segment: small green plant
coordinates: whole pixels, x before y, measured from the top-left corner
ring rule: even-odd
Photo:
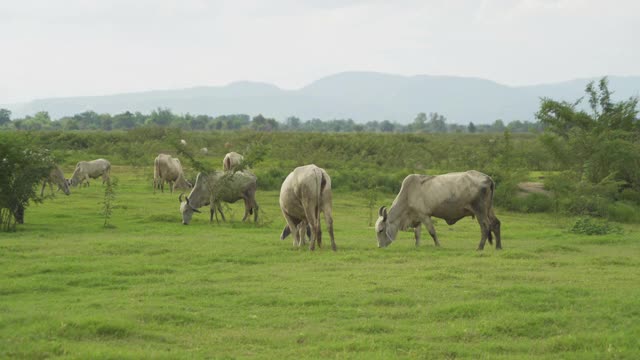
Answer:
[[[102,206],[102,212],[104,219],[103,227],[108,228],[115,227],[109,223],[111,218],[114,207],[114,203],[116,196],[116,191],[118,184],[118,179],[113,177],[113,181],[110,177],[106,182],[106,186]]]
[[[600,222],[588,217],[580,218],[575,222],[570,231],[575,234],[596,235],[603,235],[611,233],[620,233],[623,231],[619,226],[611,224],[607,222]]]

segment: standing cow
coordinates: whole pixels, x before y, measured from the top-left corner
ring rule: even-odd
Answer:
[[[180,160],[178,158],[174,158],[169,155],[163,154],[159,154],[154,161],[154,180],[153,184],[154,194],[157,188],[164,192],[164,182],[168,183],[170,188],[171,194],[176,189],[188,189],[192,187],[192,184],[187,181],[186,182]]]
[[[43,181],[41,192],[41,197],[44,196],[44,191],[47,184],[49,184],[50,189],[53,194],[53,184],[56,184],[58,187],[58,189],[63,191],[65,195],[70,195],[69,185],[60,167],[56,165],[51,169],[49,174]]]
[[[244,159],[244,158],[241,154],[234,152],[230,152],[225,155],[225,156],[223,160],[223,167],[224,171],[229,171],[233,170],[238,166],[239,166]]]
[[[259,208],[255,198],[257,186],[257,177],[253,174],[247,171],[239,171],[241,172],[229,173],[215,172],[209,175],[201,173],[197,175],[196,182],[193,189],[183,202],[182,198],[183,194],[180,195],[179,200],[181,203],[180,210],[182,214],[184,226],[189,224],[194,212],[201,212],[197,209],[203,206],[210,205],[210,221],[212,221],[216,208],[220,213],[224,221],[225,219],[220,207],[220,200],[229,203],[233,203],[241,199],[244,199],[245,211],[242,221],[245,221],[252,213],[254,216],[254,222],[258,222],[258,212]]]
[[[304,233],[308,225],[310,228],[310,250],[314,250],[316,241],[321,247],[321,231],[320,212],[324,213],[331,242],[332,249],[336,251],[333,228],[331,179],[325,170],[312,164],[295,168],[286,178],[281,187],[279,202],[284,217],[287,223],[280,237],[282,241],[292,232],[294,239],[293,245],[298,247],[304,239]]]
[[[76,187],[86,181],[88,187],[89,185],[89,179],[95,179],[101,176],[103,185],[109,178],[111,166],[110,162],[102,158],[97,160],[87,161],[81,161],[77,163],[74,173],[69,181],[72,186]]]
[[[420,236],[421,224],[425,224],[436,246],[440,246],[431,217],[432,216],[443,219],[451,226],[464,217],[469,216],[476,217],[481,229],[481,239],[477,250],[483,250],[487,238],[492,244],[492,232],[496,238],[496,249],[501,249],[500,222],[495,215],[492,204],[495,184],[492,179],[487,175],[474,170],[464,172],[452,173],[434,176],[411,174],[403,180],[402,186],[389,211],[384,206],[379,209],[379,217],[376,223],[378,247],[386,247],[394,240],[399,230],[413,227],[417,247],[420,242]]]

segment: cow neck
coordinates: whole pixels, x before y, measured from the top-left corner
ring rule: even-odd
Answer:
[[[401,227],[402,214],[400,213],[402,212],[399,207],[394,204],[389,209],[387,216],[387,221],[388,227],[387,234],[393,242],[396,237],[398,232]]]

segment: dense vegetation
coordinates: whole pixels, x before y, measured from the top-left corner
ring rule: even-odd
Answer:
[[[280,122],[260,114],[253,117],[243,114],[213,116],[207,115],[175,114],[169,109],[159,108],[148,114],[126,112],[114,115],[108,114],[99,114],[93,111],[89,111],[55,120],[51,119],[46,110],[23,118],[11,119],[11,112],[6,109],[0,109],[0,129],[11,130],[101,130],[105,131],[118,130],[128,130],[148,126],[171,127],[189,131],[224,131],[246,129],[262,131],[345,132],[386,132],[469,133],[502,132],[506,129],[513,132],[525,132],[541,130],[542,126],[539,122],[535,123],[514,121],[506,125],[499,119],[490,124],[476,124],[472,122],[467,125],[448,124],[444,116],[437,113],[418,113],[412,124],[404,125],[386,120],[380,121],[370,121],[364,124],[355,123],[352,119],[342,119],[322,120],[316,118],[304,121],[293,115]]]
[[[290,117],[284,125],[259,115],[250,120],[248,115],[209,117],[177,116],[164,108],[147,115],[99,115],[89,112],[52,122],[43,112],[33,118],[11,121],[9,111],[0,111],[2,127],[15,129],[2,132],[3,146],[17,154],[20,147],[31,153],[51,152],[59,162],[71,166],[80,160],[102,156],[115,164],[148,166],[158,153],[169,153],[185,158],[191,180],[199,170],[219,168],[220,159],[231,149],[243,153],[258,176],[261,189],[276,190],[292,167],[313,163],[330,170],[336,190],[363,192],[373,202],[379,192],[396,193],[403,178],[410,173],[438,173],[475,169],[489,174],[496,182],[496,203],[510,210],[530,212],[566,212],[571,214],[592,215],[627,222],[640,221],[640,126],[636,99],[614,103],[605,78],[597,84],[591,83],[585,88],[590,110],[580,106],[581,99],[573,103],[542,99],[535,129],[544,129],[543,133],[515,133],[498,121],[491,128],[501,133],[479,133],[471,123],[464,132],[446,133],[451,129],[442,115],[420,113],[412,124],[396,129],[376,128],[377,132],[354,132],[353,122],[302,122]],[[551,195],[518,196],[518,183],[527,180],[540,181],[542,177]],[[52,130],[56,128],[115,129],[121,120],[134,129],[109,131],[91,130],[78,131]],[[187,131],[182,128],[190,128],[207,129],[212,123],[217,128],[240,128],[234,131]],[[26,158],[11,164],[13,168],[29,173],[30,165]],[[330,132],[309,133],[295,130],[331,129],[332,124],[349,125]],[[14,131],[25,124],[40,124],[39,131]],[[15,183],[18,175],[5,172],[6,184]],[[6,195],[0,208],[10,209]],[[180,145],[180,139],[187,139],[187,147]],[[208,154],[200,153],[200,148],[208,148]],[[5,187],[4,194],[16,193]]]

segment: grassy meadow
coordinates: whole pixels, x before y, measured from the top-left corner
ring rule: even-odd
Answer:
[[[293,248],[290,240],[278,240],[284,223],[278,205],[278,190],[258,190],[261,224],[241,223],[242,203],[230,205],[227,223],[209,224],[206,208],[187,226],[180,224],[178,193],[152,193],[150,167],[113,166],[112,176],[118,178],[113,213],[106,228],[101,211],[105,188],[94,180],[89,188],[72,189],[72,196],[58,195],[26,210],[25,223],[14,233],[0,233],[0,358],[142,359],[243,358],[339,358],[386,359],[394,358],[473,359],[635,359],[640,358],[640,226],[624,224],[622,233],[594,236],[576,235],[567,231],[576,219],[552,214],[511,213],[498,208],[496,212],[502,223],[504,251],[497,251],[488,245],[482,253],[475,250],[480,237],[477,222],[467,217],[452,227],[436,220],[442,248],[435,248],[426,231],[422,246],[415,248],[412,232],[402,232],[390,247],[378,250],[373,228],[368,224],[371,210],[363,193],[337,190],[334,194],[334,219],[338,252],[332,252],[325,237],[324,247],[314,252]],[[380,193],[377,206],[391,204],[394,194]]]

